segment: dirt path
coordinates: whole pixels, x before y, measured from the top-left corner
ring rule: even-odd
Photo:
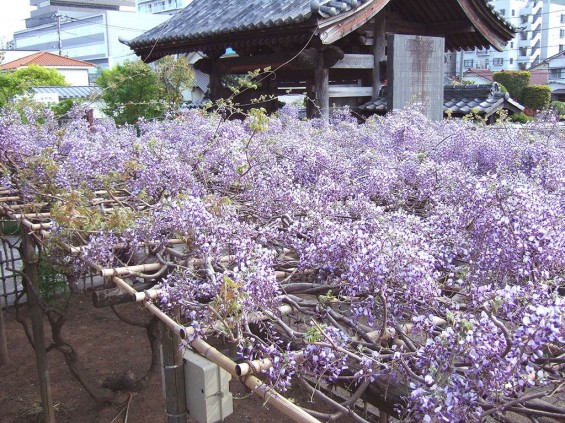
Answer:
[[[79,352],[84,366],[94,380],[100,382],[110,375],[131,370],[137,375],[149,368],[150,350],[144,329],[128,325],[119,320],[110,309],[95,309],[88,294],[77,296],[72,300],[65,332],[73,345]],[[19,323],[15,321],[15,313],[13,307],[4,311],[11,363],[7,366],[0,367],[0,422],[41,422],[39,392],[33,351]],[[122,407],[104,406],[96,403],[72,377],[60,352],[52,351],[48,355],[51,383],[56,410],[57,422],[111,423]],[[251,422],[256,423],[287,423],[290,419],[270,407],[266,407],[260,398],[250,394],[238,380],[231,380],[231,390],[234,396],[234,414],[227,419],[227,423]],[[163,397],[160,377],[156,376],[151,382],[150,387],[132,398],[128,421],[132,423],[154,423],[165,422]],[[138,305],[129,304],[120,307],[130,316],[148,317],[146,311]],[[288,395],[302,401],[308,400],[307,396],[299,391]],[[113,423],[123,423],[123,412]]]

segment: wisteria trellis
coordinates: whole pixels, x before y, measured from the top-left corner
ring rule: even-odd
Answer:
[[[109,268],[144,258],[168,267],[159,279],[162,309],[180,306],[183,322],[197,329],[196,336],[205,336],[212,327],[237,343],[247,358],[270,358],[273,366],[264,373],[275,387],[285,390],[294,379],[305,377],[323,384],[361,385],[381,379],[405,383],[407,401],[398,405],[398,416],[407,421],[480,421],[488,416],[504,422],[506,412],[557,418],[565,411],[553,401],[565,392],[564,272],[565,268],[565,137],[551,117],[524,128],[503,123],[489,127],[459,119],[432,123],[416,112],[402,111],[359,124],[345,113],[336,113],[330,123],[298,120],[296,109],[286,108],[266,123],[253,121],[224,121],[220,115],[192,111],[172,119],[120,128],[104,121],[91,128],[79,118],[64,129],[57,128],[51,116],[28,114],[24,125],[19,114],[0,117],[0,152],[3,164],[1,185],[19,192],[30,202],[47,202],[54,221],[52,241],[82,246],[82,260],[73,263],[78,272],[85,261]],[[95,189],[113,193],[111,211],[89,203]],[[164,258],[171,238],[183,241],[174,264]],[[279,315],[277,308],[286,303],[294,308],[292,322]],[[270,319],[253,325],[248,317],[260,311]]]

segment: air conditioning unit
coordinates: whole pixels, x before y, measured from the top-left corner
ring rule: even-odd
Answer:
[[[233,413],[233,399],[229,389],[229,382],[231,379],[231,375],[214,363],[197,353],[187,348],[183,353],[186,399],[186,405],[190,417],[200,423],[214,423],[223,421],[226,417]]]

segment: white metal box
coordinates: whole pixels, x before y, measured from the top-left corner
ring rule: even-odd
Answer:
[[[230,374],[211,361],[187,348],[183,354],[186,397],[186,405],[190,417],[200,423],[214,423],[222,421],[228,416],[233,413],[233,399],[229,389]]]

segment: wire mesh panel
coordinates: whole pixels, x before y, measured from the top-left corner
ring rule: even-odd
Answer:
[[[0,301],[3,306],[13,305],[18,295],[23,292],[23,288],[21,278],[17,272],[22,266],[22,262],[17,248],[19,244],[20,240],[18,236],[4,235],[0,237],[1,241],[0,258]],[[23,297],[20,302],[25,300]]]

